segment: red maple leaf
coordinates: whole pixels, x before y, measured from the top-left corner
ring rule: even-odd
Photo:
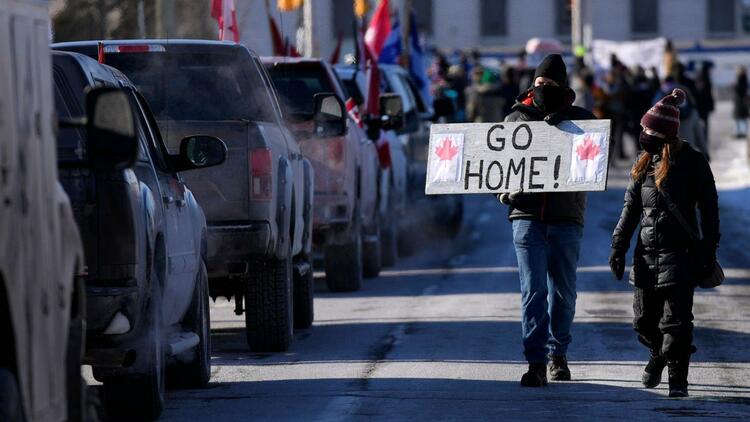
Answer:
[[[453,144],[451,138],[446,137],[442,140],[442,144],[436,148],[436,153],[441,160],[442,161],[449,161],[453,159],[458,153],[458,147]]]
[[[582,145],[577,146],[576,151],[578,155],[579,160],[593,160],[600,152],[600,147],[592,141],[594,140],[590,136],[586,136]]]

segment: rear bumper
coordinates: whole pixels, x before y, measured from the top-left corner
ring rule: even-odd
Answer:
[[[123,287],[109,287],[87,286],[87,317],[87,333],[85,359],[85,363],[97,367],[109,367],[116,368],[130,365],[128,355],[132,356],[132,351],[136,348],[142,332],[142,322],[140,317],[143,307],[141,301],[142,297],[137,286]],[[126,333],[114,335],[107,335],[103,333],[118,312],[125,316],[130,324],[130,330]]]
[[[208,269],[209,277],[225,277],[230,275],[246,273],[252,260],[269,258],[273,253],[274,235],[271,226],[268,222],[251,222],[243,225],[209,225],[207,234],[208,258]]]

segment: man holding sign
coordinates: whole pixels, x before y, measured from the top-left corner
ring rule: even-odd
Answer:
[[[597,120],[589,111],[571,105],[576,95],[567,85],[567,74],[564,62],[559,55],[549,55],[537,68],[533,87],[521,94],[504,123],[432,124],[431,129],[425,192],[431,194],[494,193],[504,203],[509,205],[522,294],[522,324],[524,351],[530,370],[521,379],[522,386],[542,386],[547,384],[547,362],[552,380],[567,380],[571,378],[566,358],[576,301],[576,269],[583,226],[586,201],[585,191],[603,191],[606,187],[609,150],[610,120]]]
[[[530,193],[519,191],[499,194],[499,200],[510,207],[509,218],[512,223],[514,244],[518,261],[522,296],[522,325],[524,352],[530,370],[521,378],[521,385],[531,387],[547,385],[547,360],[551,379],[565,381],[572,379],[566,357],[567,349],[572,338],[570,332],[576,305],[576,269],[583,229],[586,194],[581,191]],[[593,113],[572,104],[575,98],[573,90],[568,87],[566,67],[561,56],[554,54],[546,57],[535,71],[534,86],[519,96],[511,114],[506,117],[506,122],[544,121],[550,125],[557,125],[563,121],[595,119]],[[602,164],[606,175],[606,155],[602,149],[607,148],[598,134],[586,136],[585,134],[575,139],[568,180],[572,182],[590,180],[602,174]]]

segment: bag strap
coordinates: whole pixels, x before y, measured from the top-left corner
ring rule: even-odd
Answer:
[[[671,200],[670,196],[664,191],[660,189],[657,189],[660,194],[665,201],[669,210],[678,221],[679,223],[688,234],[692,241],[696,242],[700,240],[700,237],[699,237],[679,210],[675,203]]]

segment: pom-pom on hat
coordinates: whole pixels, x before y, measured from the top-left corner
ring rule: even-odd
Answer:
[[[641,125],[647,128],[660,133],[670,138],[674,138],[678,135],[680,120],[680,111],[678,107],[686,101],[686,94],[681,88],[675,88],[671,93],[660,100],[652,107],[647,112],[641,119]]]

